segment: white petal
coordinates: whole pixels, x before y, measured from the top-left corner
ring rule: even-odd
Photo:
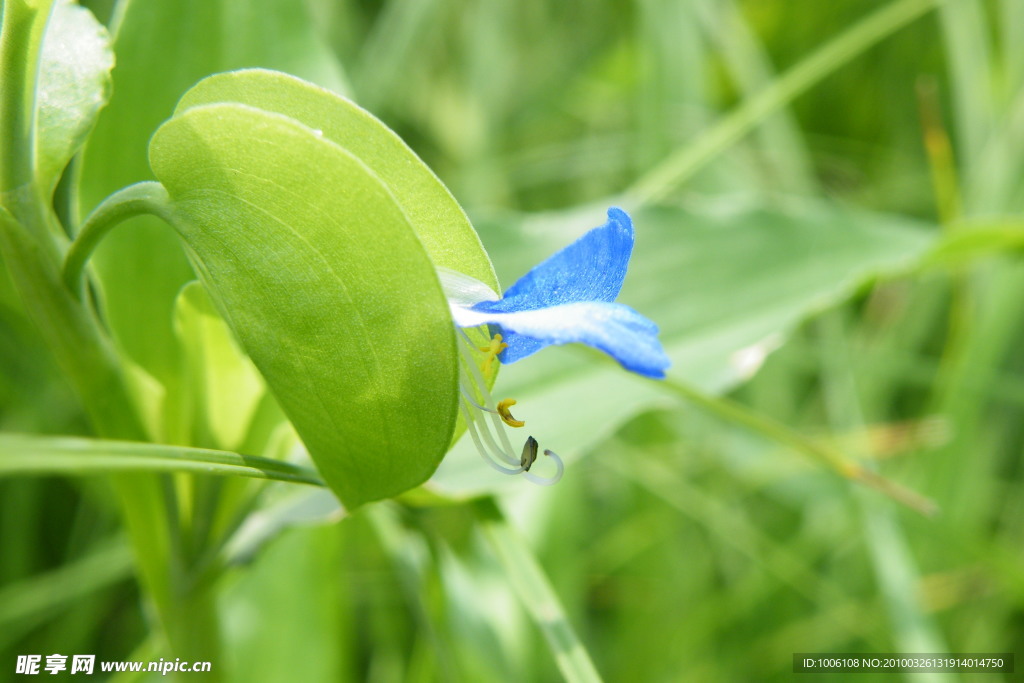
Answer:
[[[438,267],[436,270],[445,295],[452,307],[470,307],[482,301],[498,301],[501,297],[484,283],[472,277],[444,267]]]

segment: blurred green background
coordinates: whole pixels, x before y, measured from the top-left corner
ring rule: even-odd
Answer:
[[[253,65],[284,70],[350,96],[397,131],[439,175],[470,214],[506,287],[533,263],[602,220],[605,207],[619,203],[634,214],[638,246],[622,299],[659,323],[674,365],[664,386],[626,376],[609,362],[576,349],[558,349],[504,369],[497,392],[518,398],[517,414],[571,463],[561,484],[545,490],[492,475],[460,444],[430,486],[446,503],[384,503],[337,521],[319,497],[303,497],[294,516],[310,522],[239,540],[216,590],[225,644],[216,667],[227,680],[557,681],[556,659],[491,546],[474,495],[491,493],[531,545],[596,667],[607,680],[788,680],[794,652],[1014,652],[1024,656],[1024,306],[1024,267],[998,245],[924,268],[920,260],[935,243],[987,228],[1024,230],[1024,2],[1009,0],[672,1],[332,0],[98,0],[84,3],[116,32],[114,93],[80,164],[83,212],[126,183],[149,178],[145,143],[185,90],[206,74]],[[99,659],[153,659],[167,654],[133,577],[132,557],[103,479],[0,479],[0,663],[25,653],[96,653]],[[12,432],[86,434],[86,422],[4,278],[0,282],[0,430]],[[119,266],[130,297],[109,294],[107,316],[138,321],[118,329],[121,351],[160,380],[159,349],[171,339],[173,295],[191,275],[171,231],[156,224],[147,238],[160,245],[145,262],[119,260],[133,238],[114,236],[99,257]],[[808,455],[837,452],[933,500],[939,511],[931,517],[843,477]],[[916,675],[913,680],[998,680],[1000,675]]]

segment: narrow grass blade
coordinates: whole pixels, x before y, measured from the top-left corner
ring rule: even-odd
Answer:
[[[784,424],[764,415],[754,412],[735,402],[705,394],[678,381],[669,379],[664,382],[665,387],[682,398],[693,403],[712,414],[793,449],[828,467],[846,479],[859,482],[926,516],[933,516],[938,510],[936,504],[923,496],[860,465],[830,445],[808,438]]]
[[[270,459],[215,450],[155,444],[82,438],[4,434],[0,436],[0,476],[23,475],[75,475],[112,473],[117,471],[152,472],[186,472],[227,476],[237,476],[322,486],[323,482],[314,470]]]
[[[520,599],[524,607],[542,631],[559,668],[566,680],[571,682],[600,681],[600,677],[586,649],[573,629],[551,584],[526,542],[507,522],[493,499],[488,498],[476,503],[475,510],[481,527],[507,574],[512,588]]]
[[[80,559],[49,572],[37,574],[7,585],[0,592],[0,646],[17,639],[20,635],[37,626],[50,615],[59,615],[68,604],[93,592],[127,578],[131,575],[132,557],[130,549],[122,543],[106,544]]]
[[[757,94],[751,97],[692,144],[679,150],[644,176],[626,192],[632,202],[651,203],[664,198],[720,153],[739,140],[773,113],[872,46],[937,6],[939,0],[898,0],[872,14],[813,53]]]

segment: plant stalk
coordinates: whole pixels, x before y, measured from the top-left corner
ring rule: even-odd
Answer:
[[[0,256],[23,304],[74,391],[96,434],[113,439],[145,440],[146,436],[126,383],[122,367],[110,341],[97,322],[92,310],[64,285],[60,272],[67,240],[48,199],[44,198],[36,181],[36,93],[43,39],[54,0],[5,0],[0,33]],[[133,543],[140,580],[154,600],[175,655],[214,662],[218,646],[216,614],[209,586],[173,577],[170,567],[173,550],[164,492],[157,477],[133,474],[121,474],[110,477]],[[201,634],[190,626],[196,622],[204,625]]]

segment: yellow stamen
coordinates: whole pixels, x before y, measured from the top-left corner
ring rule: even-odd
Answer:
[[[509,408],[518,402],[514,399],[503,399],[497,403],[497,411],[504,423],[512,427],[521,427],[525,425],[524,421],[515,419],[511,414]]]
[[[478,347],[480,351],[487,354],[483,362],[482,369],[485,374],[490,374],[492,360],[505,349],[508,348],[508,344],[502,341],[502,336],[500,333],[494,335],[487,346],[483,347]]]

